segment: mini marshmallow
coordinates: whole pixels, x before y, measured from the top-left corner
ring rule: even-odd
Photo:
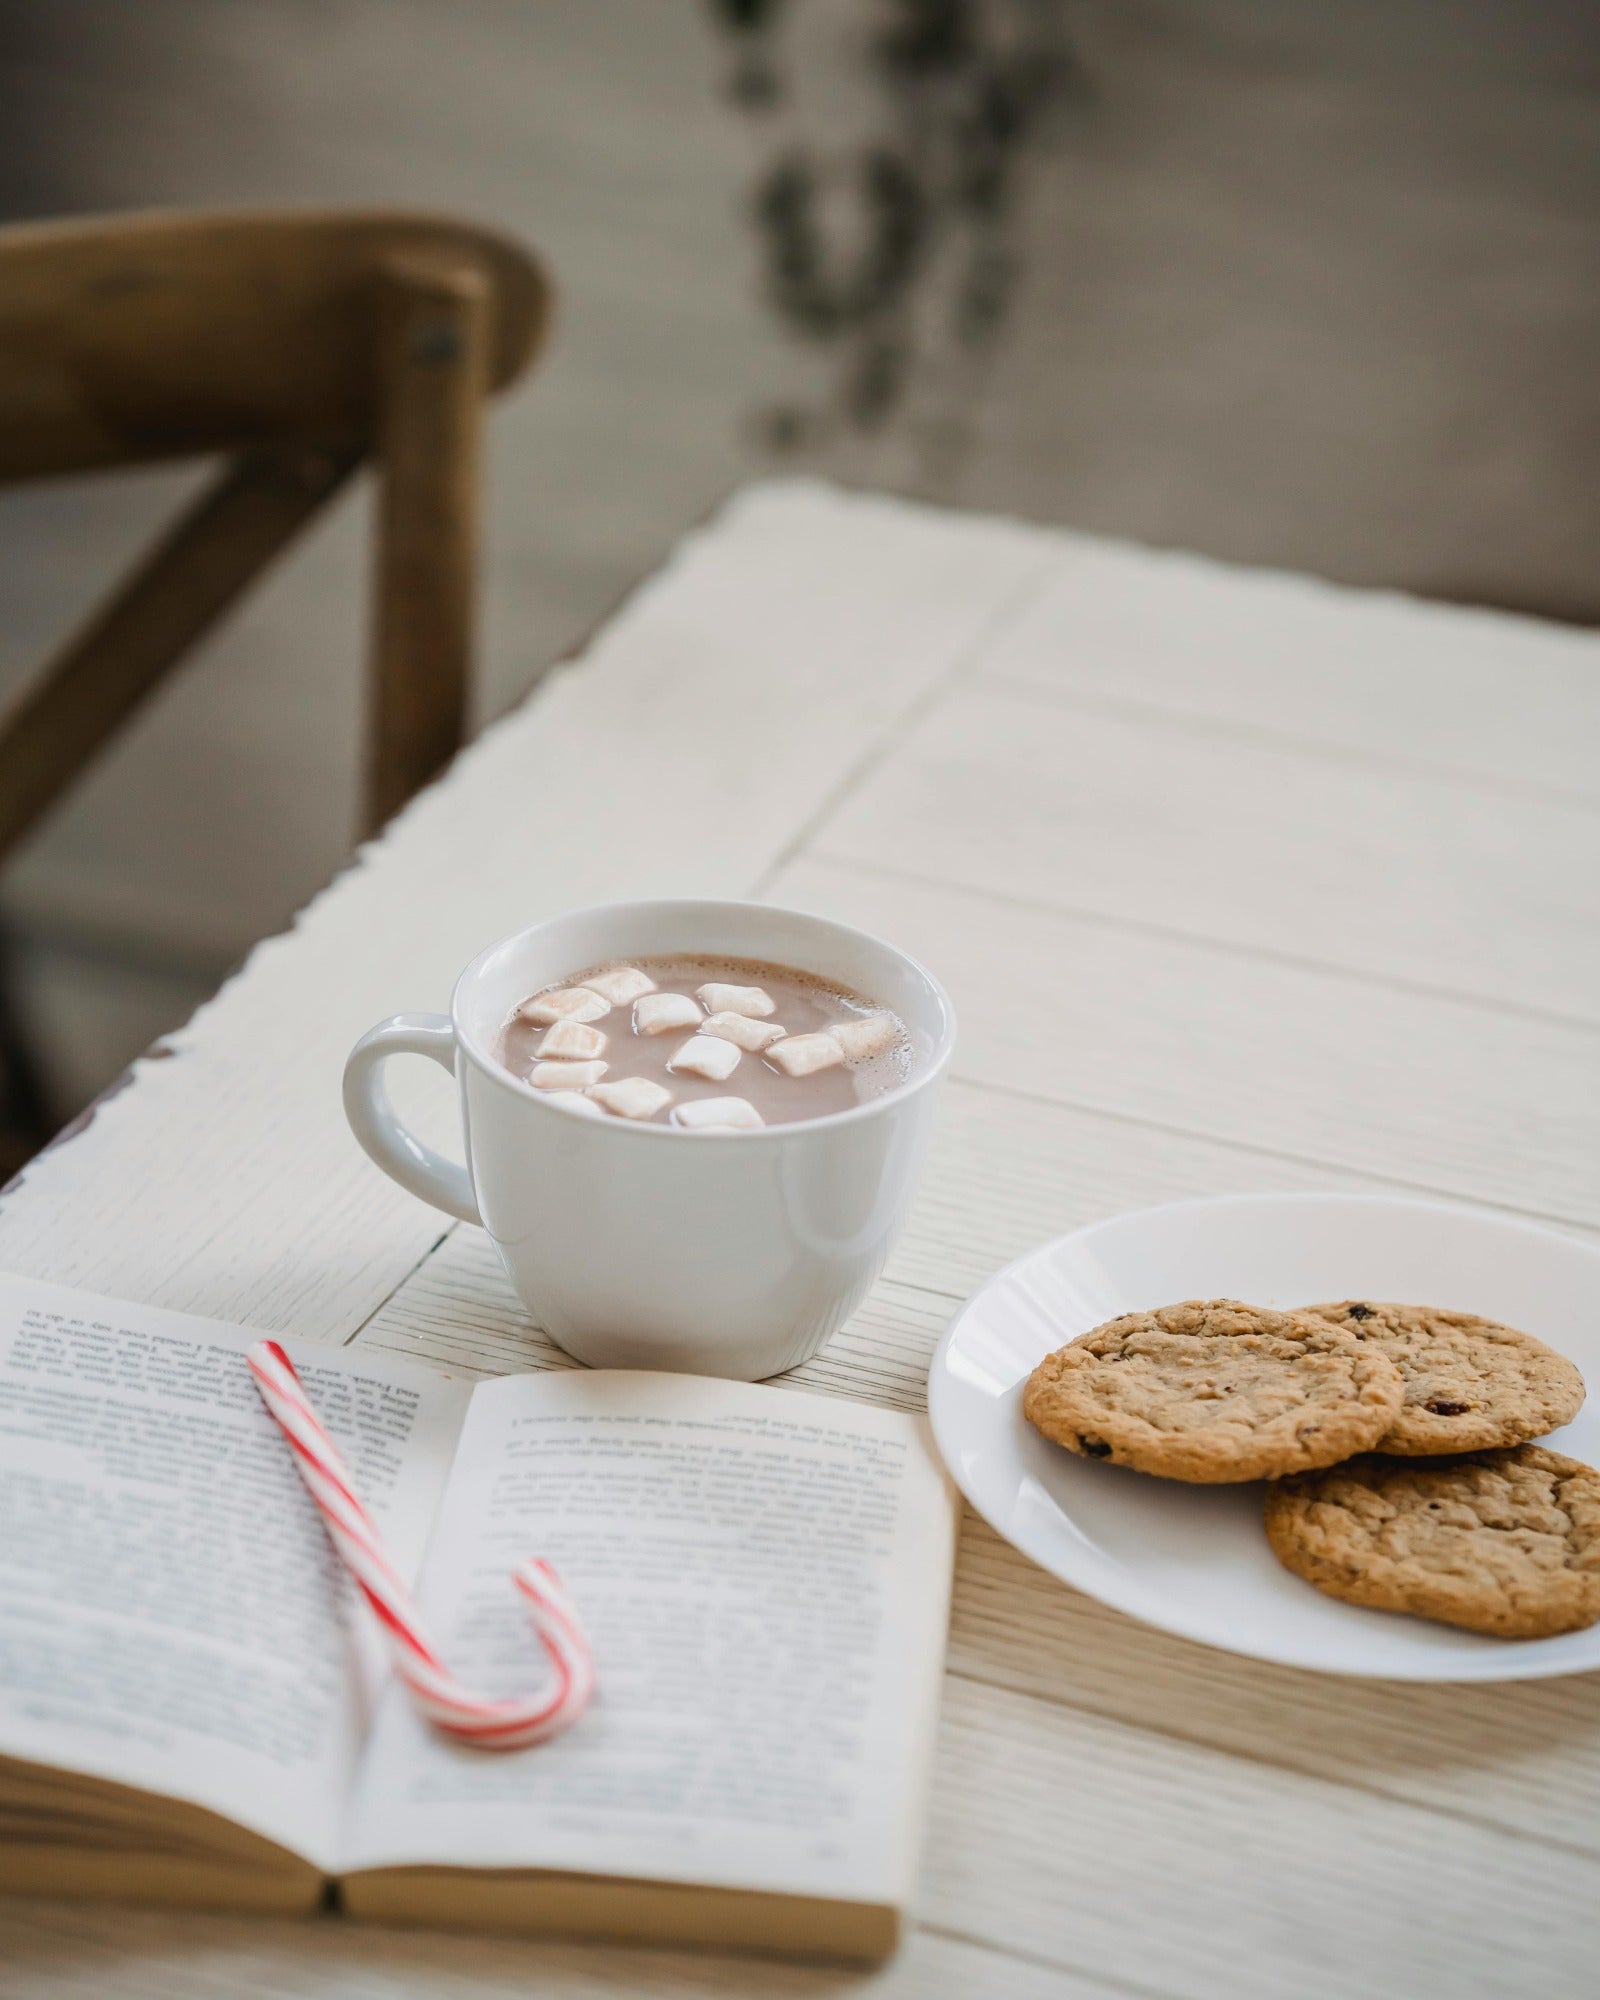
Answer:
[[[697,988],[696,995],[709,1015],[721,1012],[729,1012],[748,1017],[769,1017],[776,1011],[776,1004],[762,988],[753,986],[746,987],[712,982]]]
[[[757,1108],[742,1097],[727,1097],[693,1100],[679,1105],[674,1111],[673,1122],[681,1128],[693,1130],[726,1130],[751,1129],[763,1126],[764,1122]]]
[[[844,1059],[843,1051],[830,1033],[821,1032],[786,1038],[766,1050],[765,1060],[788,1075],[798,1077],[841,1063]]]
[[[611,1005],[625,1005],[655,990],[655,982],[646,974],[635,967],[620,965],[585,979],[585,985],[600,995]]]
[[[730,1076],[741,1060],[741,1051],[732,1042],[701,1032],[682,1044],[669,1060],[667,1067],[673,1072],[692,1074],[714,1081],[723,1081]]]
[[[552,1025],[538,1044],[536,1054],[541,1060],[550,1058],[591,1059],[601,1056],[607,1045],[606,1033],[569,1018]]]
[[[599,1104],[608,1112],[625,1119],[642,1120],[651,1118],[671,1101],[671,1092],[661,1085],[646,1078],[631,1077],[595,1086],[585,1101]]]
[[[702,1018],[700,1009],[696,1002],[685,993],[653,992],[638,999],[633,1008],[633,1029],[636,1034],[652,1036],[668,1031],[699,1027]]]
[[[575,1091],[564,1091],[551,1094],[550,1101],[554,1107],[587,1118],[604,1120],[606,1115],[599,1105],[590,1101],[588,1097]]]
[[[534,1064],[527,1079],[533,1087],[542,1091],[584,1090],[598,1083],[609,1067],[604,1061],[541,1061]]]
[[[734,1012],[724,1011],[712,1015],[703,1025],[706,1032],[733,1043],[746,1052],[761,1052],[788,1033],[782,1025],[757,1020]]]
[[[610,1012],[610,1002],[588,987],[581,986],[551,990],[534,996],[519,1007],[518,1012],[521,1017],[539,1024],[548,1024],[567,1019],[588,1023]]]
[[[895,1016],[886,1012],[878,1012],[832,1024],[825,1032],[838,1044],[846,1060],[862,1060],[884,1053],[899,1041],[901,1034],[900,1025]]]

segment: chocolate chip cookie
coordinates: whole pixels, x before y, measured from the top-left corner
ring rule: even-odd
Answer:
[[[1424,1306],[1348,1301],[1307,1307],[1303,1310],[1344,1328],[1385,1355],[1399,1368],[1406,1391],[1401,1414],[1376,1448],[1387,1455],[1420,1456],[1508,1447],[1539,1437],[1573,1419],[1586,1392],[1581,1374],[1570,1361],[1531,1335],[1489,1319]]]
[[[1350,1603],[1410,1613],[1503,1638],[1538,1638],[1584,1628],[1600,1621],[1600,1472],[1535,1444],[1427,1462],[1375,1456],[1285,1480],[1267,1490],[1264,1527],[1274,1551],[1285,1566],[1330,1596]]]
[[[1232,1300],[1193,1301],[1119,1318],[1092,1330],[1041,1361],[1027,1381],[1023,1414],[1042,1434],[1080,1455],[1191,1483],[1239,1482],[1330,1465],[1375,1445],[1399,1414],[1404,1389],[1398,1369],[1376,1346],[1320,1318],[1263,1309]]]

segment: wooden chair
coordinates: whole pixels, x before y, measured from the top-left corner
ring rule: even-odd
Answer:
[[[226,459],[217,477],[33,680],[0,710],[0,860],[29,832],[132,711],[369,457],[379,474],[361,830],[373,831],[446,763],[462,741],[474,632],[483,402],[525,370],[545,334],[550,290],[540,266],[518,243],[489,231],[423,213],[142,214],[0,229],[0,484],[206,455]],[[0,1041],[13,1109],[30,1125],[28,1064],[0,997]]]
[[[0,229],[0,484],[212,454],[229,460],[220,475],[0,717],[0,858],[21,839],[145,696],[369,456],[379,476],[362,829],[374,830],[447,762],[462,740],[473,638],[483,402],[527,367],[546,329],[549,289],[538,263],[513,240],[444,218],[383,212],[148,214]]]

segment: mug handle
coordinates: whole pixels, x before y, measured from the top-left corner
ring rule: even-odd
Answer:
[[[347,1119],[358,1142],[377,1165],[412,1194],[462,1220],[482,1226],[468,1170],[416,1137],[398,1117],[383,1078],[383,1066],[395,1054],[426,1055],[454,1075],[457,1040],[449,1018],[436,1013],[399,1014],[371,1029],[352,1049],[344,1070],[343,1098]]]

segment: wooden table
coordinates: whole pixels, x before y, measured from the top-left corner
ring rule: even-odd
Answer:
[[[852,1327],[802,1373],[818,1386],[917,1407],[931,1348],[956,1303],[993,1268],[1037,1240],[1124,1208],[1194,1194],[1274,1188],[1398,1189],[1468,1200],[1591,1236],[1599,1226],[1600,642],[1589,635],[788,484],[745,494],[627,603],[574,667],[487,735],[76,1134],[34,1165],[0,1205],[0,1266],[331,1342],[357,1341],[490,1372],[541,1364],[549,1352],[520,1317],[481,1237],[403,1196],[358,1154],[338,1111],[340,1063],[356,1033],[390,1010],[444,1005],[454,972],[483,941],[567,905],[651,893],[750,894],[812,906],[889,934],[940,970],[963,1019],[936,1155],[908,1238]],[[962,1543],[941,1746],[915,1941],[879,1975],[660,1952],[498,1942],[47,1904],[0,1904],[0,1991],[12,1996],[702,1995],[1255,1996],[1590,1996],[1600,1989],[1600,1677],[1482,1689],[1354,1684],[1252,1665],[1155,1634],[1060,1587],[969,1518]],[[447,1130],[447,1081],[418,1074],[418,1104]]]

